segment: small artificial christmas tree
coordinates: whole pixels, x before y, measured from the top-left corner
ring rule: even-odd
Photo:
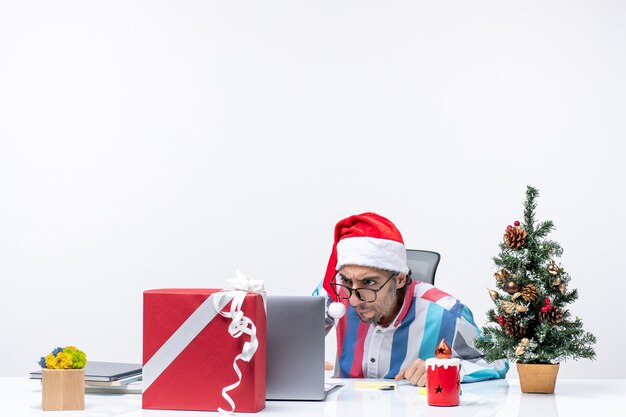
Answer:
[[[596,341],[595,335],[584,331],[581,319],[577,317],[572,319],[566,306],[578,298],[577,290],[569,288],[570,277],[561,265],[556,263],[555,257],[560,257],[563,251],[560,244],[545,237],[555,228],[552,221],[535,222],[537,189],[527,186],[523,225],[518,221],[507,227],[503,240],[500,244],[501,253],[493,259],[498,269],[495,276],[497,290],[488,289],[495,306],[487,312],[488,325],[483,328],[483,336],[476,340],[476,347],[484,351],[486,360],[490,361],[505,358],[515,362],[527,364],[556,364],[567,359],[596,358],[593,346]]]

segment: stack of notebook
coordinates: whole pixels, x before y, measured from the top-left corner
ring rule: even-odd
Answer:
[[[85,391],[89,393],[141,393],[142,366],[140,364],[88,361],[85,368]],[[42,372],[40,370],[30,373],[30,379],[42,379]]]

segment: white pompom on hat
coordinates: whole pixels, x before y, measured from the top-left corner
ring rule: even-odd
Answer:
[[[409,273],[406,254],[406,249],[400,232],[391,221],[375,213],[364,213],[351,216],[338,222],[335,228],[334,243],[324,279],[323,287],[334,302],[329,307],[329,316],[339,320],[345,313],[345,306],[341,303],[330,285],[338,270],[347,265],[367,266],[396,272]]]

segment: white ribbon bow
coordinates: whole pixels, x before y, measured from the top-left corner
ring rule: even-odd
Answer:
[[[265,292],[264,284],[264,280],[256,280],[248,279],[244,274],[239,271],[235,271],[235,277],[227,281],[232,285],[234,290],[239,290],[256,293],[261,293]]]
[[[214,305],[219,314],[227,318],[232,319],[228,329],[230,335],[235,338],[240,337],[245,334],[250,336],[250,341],[244,343],[241,353],[234,358],[233,363],[233,368],[238,377],[236,382],[223,388],[222,393],[223,398],[228,402],[232,409],[230,412],[219,407],[218,411],[223,414],[233,414],[235,410],[235,404],[228,392],[236,388],[240,385],[242,378],[242,374],[237,363],[238,360],[243,360],[249,362],[252,358],[258,347],[258,340],[256,336],[256,327],[252,321],[243,314],[242,307],[245,297],[248,292],[264,294],[264,282],[261,280],[251,280],[237,270],[234,278],[227,281],[232,285],[233,289],[225,290],[216,294],[214,301]],[[230,312],[222,311],[220,301],[224,297],[232,297]]]

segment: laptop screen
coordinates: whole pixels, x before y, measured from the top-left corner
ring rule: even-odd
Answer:
[[[325,301],[323,297],[315,296],[267,296],[267,354],[266,399],[271,400],[323,400],[325,395],[324,389],[325,311]]]

